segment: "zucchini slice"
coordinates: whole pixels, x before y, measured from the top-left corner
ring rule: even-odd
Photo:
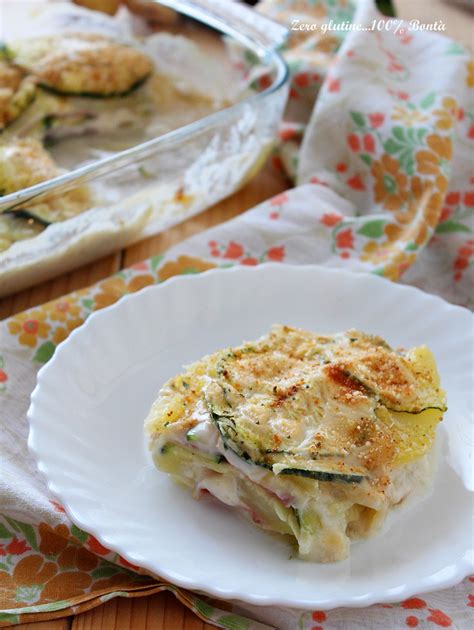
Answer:
[[[440,387],[440,381],[433,355],[426,346],[417,347],[407,352],[393,350],[383,339],[352,330],[343,338],[335,336],[334,341],[325,347],[325,355],[331,364],[340,365],[342,371],[352,380],[359,383],[383,405],[394,410],[416,414],[433,407],[442,411],[446,410],[445,394]]]
[[[216,374],[205,388],[204,395],[207,406],[224,444],[242,459],[271,470],[276,474],[289,474],[326,481],[339,481],[357,483],[372,476],[373,471],[389,464],[397,465],[420,457],[432,447],[436,428],[444,409],[444,393],[440,388],[433,357],[427,348],[421,347],[406,353],[393,350],[380,338],[355,331],[329,336],[320,336],[280,325],[258,342],[223,351],[216,358]]]
[[[152,74],[153,66],[151,59],[139,49],[98,34],[79,32],[59,34],[53,36],[35,37],[16,42],[11,45],[15,56],[15,63],[34,76],[42,87],[60,94],[104,98],[123,96],[141,85]]]
[[[184,470],[189,470],[190,467],[197,466],[221,473],[225,472],[229,466],[222,456],[218,453],[214,456],[206,454],[194,449],[187,448],[173,442],[166,442],[154,455],[154,459],[158,467],[165,472],[172,474],[178,474]]]
[[[359,466],[350,466],[344,462],[344,452],[337,455],[330,453],[311,454],[310,452],[296,454],[289,450],[281,450],[275,447],[271,448],[268,443],[262,442],[257,447],[257,438],[243,423],[239,424],[233,416],[230,404],[226,402],[226,393],[222,388],[222,396],[218,394],[217,389],[213,387],[215,395],[214,401],[208,401],[208,407],[212,418],[221,436],[224,446],[229,449],[242,459],[264,468],[271,470],[276,474],[295,475],[322,481],[337,481],[353,483],[360,483],[368,476],[367,471]]]

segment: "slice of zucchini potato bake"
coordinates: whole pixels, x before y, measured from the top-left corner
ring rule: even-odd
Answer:
[[[424,345],[407,351],[392,349],[383,339],[353,330],[332,335],[320,335],[287,326],[274,326],[270,333],[255,342],[217,352],[194,363],[163,386],[144,424],[155,466],[192,490],[195,499],[208,492],[262,528],[295,538],[301,558],[318,562],[338,561],[349,556],[350,540],[372,536],[381,526],[391,508],[427,485],[432,476],[436,428],[446,408],[433,355]]]

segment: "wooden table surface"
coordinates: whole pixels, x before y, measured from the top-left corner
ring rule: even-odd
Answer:
[[[142,241],[124,250],[32,288],[0,300],[0,319],[93,283],[150,256],[164,251],[170,246],[197,232],[227,220],[288,187],[288,183],[282,175],[277,173],[267,164],[260,174],[239,192],[196,217],[170,229],[165,233]],[[167,592],[147,597],[131,599],[116,598],[97,608],[77,616],[55,621],[21,625],[16,627],[26,630],[105,630],[199,630],[213,627],[204,623]],[[441,0],[394,0],[398,16],[408,20],[416,18],[425,23],[431,23],[441,19],[446,25],[445,34],[472,48],[474,41],[473,15],[452,2],[448,3]]]

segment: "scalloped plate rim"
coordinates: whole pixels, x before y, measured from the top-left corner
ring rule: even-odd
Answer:
[[[72,331],[67,340],[58,346],[52,359],[38,370],[37,383],[31,395],[31,402],[27,414],[29,424],[28,447],[36,462],[37,469],[45,480],[50,491],[62,504],[66,513],[73,523],[95,537],[100,543],[119,554],[128,561],[180,587],[228,600],[247,603],[259,606],[288,606],[300,609],[318,608],[322,610],[329,610],[337,607],[350,608],[361,608],[382,603],[395,603],[410,597],[432,591],[453,587],[474,572],[474,553],[471,549],[455,562],[425,577],[417,585],[406,585],[368,593],[360,596],[318,599],[299,599],[274,596],[256,595],[242,592],[242,588],[225,589],[178,575],[170,568],[158,568],[124,549],[118,544],[110,544],[100,530],[100,524],[92,525],[84,521],[71,505],[67,497],[67,490],[57,486],[48,473],[48,466],[36,448],[34,424],[41,393],[42,382],[68,347],[70,341],[84,334],[91,322],[110,317],[110,313],[123,307],[126,302],[132,301],[143,294],[159,291],[172,284],[195,282],[211,275],[235,273],[264,273],[268,269],[291,269],[298,273],[313,272],[345,276],[349,275],[358,279],[364,279],[386,287],[389,281],[377,275],[363,272],[355,272],[344,269],[315,264],[297,264],[273,263],[262,263],[255,267],[235,266],[227,268],[214,268],[195,274],[173,276],[162,283],[148,286],[135,293],[127,294],[110,306],[91,313],[83,325]],[[437,295],[428,293],[414,286],[390,283],[394,290],[431,300],[446,311],[467,313],[474,320],[473,314],[462,307],[447,302]],[[455,572],[449,577],[442,579],[436,578],[441,573],[445,573],[448,569]]]

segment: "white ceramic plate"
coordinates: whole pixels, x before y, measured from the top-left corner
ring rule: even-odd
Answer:
[[[453,585],[474,570],[472,546],[472,443],[473,435],[471,390],[473,317],[468,311],[448,304],[436,297],[367,274],[356,274],[312,266],[276,265],[209,271],[197,276],[181,276],[123,299],[118,304],[95,314],[60,347],[51,361],[40,372],[29,412],[30,428],[29,444],[52,491],[60,499],[73,521],[131,561],[182,586],[225,598],[258,604],[326,608],[397,601],[414,594]],[[409,346],[425,343],[435,352],[450,407],[440,430],[441,458],[433,494],[397,515],[390,528],[378,537],[352,545],[351,560],[329,565],[310,564],[291,558],[287,544],[241,521],[227,509],[211,502],[198,502],[153,467],[144,445],[142,422],[161,385],[184,365],[220,348],[259,337],[277,322],[329,333],[353,327],[385,337],[391,344]]]

